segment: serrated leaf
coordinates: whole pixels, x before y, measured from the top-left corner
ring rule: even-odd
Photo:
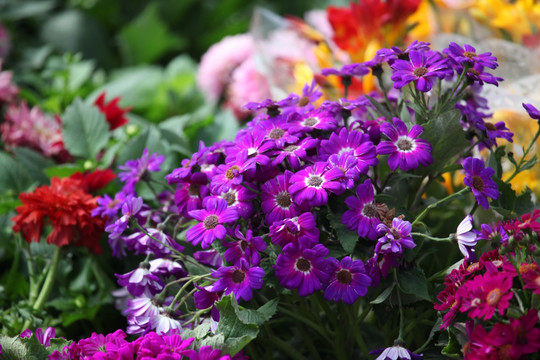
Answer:
[[[229,294],[216,303],[216,305],[220,313],[220,320],[216,334],[223,334],[225,344],[224,351],[232,355],[233,356],[258,335],[258,326],[254,324],[246,324],[240,319],[238,305],[233,294]]]
[[[404,293],[415,296],[428,301],[432,301],[427,288],[427,280],[423,272],[420,268],[416,267],[411,269],[405,270],[400,270],[398,273],[398,280],[400,288]]]
[[[169,151],[169,144],[165,141],[164,141],[156,127],[152,125],[148,127],[146,131],[143,132],[125,145],[124,148],[119,151],[117,163],[122,164],[129,160],[139,158],[142,154],[145,148],[147,148],[149,154],[157,153],[167,155]]]
[[[0,335],[0,343],[2,350],[2,360],[15,360],[26,359],[28,354],[27,353],[27,349],[25,345],[21,342],[19,336],[13,337],[9,337],[4,335]]]
[[[109,126],[106,121],[104,116],[96,107],[83,103],[78,97],[66,110],[62,117],[62,122],[63,128],[62,130],[64,143],[66,148],[72,155],[88,159],[94,159],[99,151],[106,147],[110,137]]]
[[[524,191],[518,196],[516,198],[514,211],[518,217],[522,215],[530,212],[535,209],[534,196],[530,188],[526,187],[525,191]]]
[[[279,298],[276,298],[269,301],[260,307],[256,310],[250,310],[252,309],[244,310],[240,310],[239,315],[240,319],[245,323],[255,324],[260,326],[271,318],[275,313],[277,309],[279,302]]]
[[[65,346],[69,346],[73,341],[71,340],[67,340],[63,338],[54,338],[50,339],[50,345],[47,349],[49,353],[50,354],[56,350],[60,352],[62,352],[62,351]]]
[[[389,287],[384,290],[378,297],[369,303],[371,304],[378,304],[384,302],[390,295],[395,286],[395,283],[392,283]]]
[[[0,173],[0,193],[5,193],[9,191],[16,193],[26,192],[32,183],[32,180],[29,174],[24,168],[24,167],[6,153],[0,152]]]
[[[30,336],[32,337],[26,338],[20,338],[21,342],[26,346],[27,350],[27,355],[26,359],[33,360],[39,360],[48,358],[48,353],[44,346],[40,343],[35,335]]]

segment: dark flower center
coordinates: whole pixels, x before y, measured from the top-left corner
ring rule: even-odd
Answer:
[[[367,203],[369,204],[365,204],[362,211],[363,215],[366,217],[372,218],[378,216],[378,211],[376,206],[372,203]]]
[[[345,269],[341,269],[343,270],[338,271],[336,275],[338,282],[342,283],[347,285],[350,284],[353,278],[353,277],[350,271]]]
[[[428,69],[424,67],[417,67],[413,72],[414,75],[418,77],[421,77],[425,75],[428,71]]]
[[[500,289],[499,288],[495,288],[488,293],[486,297],[486,301],[489,306],[494,306],[498,304],[500,300],[502,294]]]
[[[481,74],[475,69],[468,69],[468,73],[474,75],[474,76],[478,76]]]
[[[296,151],[299,147],[300,146],[294,145],[290,145],[286,147],[285,147],[284,151],[288,152],[292,152]]]
[[[470,59],[472,59],[472,58],[477,56],[478,55],[473,52],[467,51],[463,53],[464,56]]]
[[[206,230],[210,230],[215,228],[219,223],[219,218],[215,215],[212,215],[208,216],[204,219],[203,224]]]
[[[290,195],[287,191],[283,191],[283,192],[278,193],[275,198],[276,203],[282,208],[288,208],[291,204],[292,203],[291,200]]]
[[[198,184],[190,184],[188,188],[188,192],[190,196],[199,196],[200,194],[200,185]]]
[[[248,243],[246,240],[241,240],[240,242],[240,246],[243,251],[245,251],[249,244]]]
[[[317,118],[313,117],[310,117],[304,120],[304,125],[307,126],[312,126],[316,125],[319,121]]]
[[[280,139],[285,133],[286,132],[282,129],[276,128],[272,130],[271,130],[269,134],[269,138],[274,139]]]
[[[413,144],[412,141],[406,138],[402,138],[397,141],[396,145],[400,151],[408,151],[412,149],[413,148]]]
[[[497,129],[495,125],[490,122],[485,122],[485,128],[486,126],[487,130],[492,131],[496,131]]]
[[[319,187],[323,182],[323,178],[317,175],[314,175],[310,177],[308,181],[308,185],[312,187]]]
[[[472,178],[472,182],[473,188],[474,188],[479,191],[483,191],[484,187],[484,182],[480,176],[473,176]]]
[[[246,276],[244,272],[238,269],[234,271],[232,275],[232,281],[237,284],[242,283],[244,280]]]
[[[235,165],[231,167],[226,171],[225,177],[229,180],[231,180],[235,178],[235,174],[234,171],[236,170],[240,170],[240,167],[236,165]]]
[[[115,199],[108,203],[106,207],[110,209],[113,209],[119,202],[119,200]]]
[[[225,199],[230,207],[232,205],[236,202],[236,194],[233,192],[230,191],[224,194],[223,195],[223,199]]]
[[[304,96],[300,98],[298,105],[300,107],[306,106],[310,101],[308,97]]]
[[[512,344],[505,344],[500,347],[498,351],[498,359],[503,360],[510,360],[515,359],[515,357]]]
[[[303,258],[299,258],[296,262],[296,269],[303,272],[307,272],[311,270],[311,264],[308,260]]]

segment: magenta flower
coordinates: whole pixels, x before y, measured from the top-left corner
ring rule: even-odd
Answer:
[[[371,278],[366,274],[366,270],[364,264],[361,260],[352,260],[348,255],[340,261],[334,258],[328,258],[328,272],[330,274],[330,279],[324,293],[326,300],[342,301],[348,304],[352,304],[361,296],[366,295],[368,288],[371,284]]]
[[[35,335],[40,344],[41,344],[45,347],[49,347],[50,345],[50,339],[55,338],[56,336],[56,330],[52,327],[47,327],[47,328],[44,333],[42,328],[37,328],[35,331]],[[29,329],[25,329],[20,335],[21,338],[31,338],[33,334],[31,330]]]
[[[222,355],[220,349],[214,349],[209,346],[202,346],[198,352],[195,350],[184,350],[181,354],[187,356],[191,360],[229,360],[231,359],[230,355]]]
[[[293,124],[289,131],[294,132],[298,131],[305,132],[310,132],[316,129],[323,130],[332,130],[336,129],[337,125],[337,119],[336,114],[330,111],[323,109],[319,108],[311,111],[305,114],[301,115],[297,113],[292,115],[289,121]]]
[[[257,191],[257,186],[253,184],[249,183],[244,183],[249,186],[249,189],[245,187],[241,185],[231,185],[228,191],[220,193],[219,197],[227,201],[228,207],[236,209],[239,216],[245,219],[250,218],[253,214],[254,209],[253,204],[253,200],[258,196],[255,192],[250,189],[254,189]]]
[[[398,167],[405,171],[416,169],[420,164],[427,166],[433,162],[431,153],[432,149],[431,145],[425,140],[417,137],[423,132],[423,128],[419,125],[415,125],[408,131],[404,122],[398,118],[393,117],[393,125],[389,123],[383,123],[381,126],[381,132],[387,136],[390,140],[379,143],[377,149],[377,154],[389,155],[388,160],[388,164],[391,170],[395,171]]]
[[[306,151],[314,148],[319,145],[319,141],[320,140],[308,137],[295,144],[286,145],[282,150],[278,150],[272,155],[276,155],[275,159],[271,162],[273,166],[277,166],[284,163],[286,159],[289,165],[293,169],[297,169],[301,168],[303,162],[307,159],[307,155]]]
[[[371,166],[377,165],[378,162],[376,149],[375,145],[371,142],[368,134],[365,134],[359,131],[349,131],[345,128],[343,128],[337,133],[331,133],[329,140],[321,140],[321,159],[325,160],[333,154],[341,155],[346,153],[353,154],[357,160],[357,169],[360,173],[367,174],[370,165]]]
[[[357,231],[359,236],[374,240],[378,238],[378,234],[377,226],[381,223],[376,205],[374,202],[374,193],[372,184],[370,179],[366,179],[363,184],[358,185],[355,196],[346,197],[345,202],[349,209],[343,214],[342,221],[347,227],[350,230]]]
[[[276,262],[274,266],[276,276],[280,282],[281,285],[288,289],[297,289],[300,296],[304,297],[322,289],[328,278],[327,271],[327,261],[324,257],[328,255],[328,249],[321,244],[317,244],[312,247],[310,242],[300,239],[299,244],[291,243],[285,246],[282,253],[278,255]]]
[[[342,177],[342,173],[338,168],[327,169],[327,162],[317,162],[311,167],[306,168],[298,172],[291,177],[289,191],[295,202],[301,204],[305,203],[311,206],[321,206],[327,204],[328,200],[327,190],[335,193],[339,192],[341,188],[341,184],[338,179]]]
[[[248,150],[244,150],[237,153],[236,158],[232,159],[228,158],[227,164],[223,164],[218,166],[214,175],[211,179],[210,187],[214,194],[219,194],[223,192],[227,192],[231,187],[233,185],[241,185],[244,179],[243,177],[246,172],[254,172],[256,164],[248,157]]]
[[[464,160],[462,164],[465,172],[465,176],[463,182],[466,186],[470,187],[479,205],[480,205],[485,209],[489,209],[489,203],[487,198],[497,199],[499,195],[498,187],[492,178],[495,172],[491,167],[485,167],[483,160],[469,157]]]
[[[256,289],[261,289],[263,285],[264,270],[259,267],[250,267],[247,260],[242,257],[239,261],[238,266],[222,267],[212,272],[212,276],[219,279],[213,286],[211,291],[215,292],[224,291],[224,296],[233,292],[237,300],[243,299],[245,301],[250,301],[253,295],[251,290]]]
[[[203,204],[204,209],[200,210],[193,210],[189,212],[189,215],[200,222],[189,229],[186,233],[186,240],[194,245],[201,243],[201,246],[205,249],[209,247],[215,239],[222,240],[226,234],[226,230],[223,224],[234,222],[238,219],[238,214],[236,208],[229,208],[225,199],[209,197],[204,199]]]
[[[298,204],[292,201],[291,195],[289,192],[290,179],[293,173],[289,171],[285,171],[282,175],[277,176],[276,178],[272,179],[261,186],[261,206],[264,213],[266,223],[270,226],[275,222],[280,221],[287,218],[291,218],[297,216],[301,213]]]
[[[228,249],[224,253],[225,260],[238,267],[241,259],[246,259],[250,265],[259,265],[260,259],[259,253],[265,250],[267,246],[265,241],[260,236],[253,236],[252,229],[247,229],[245,237],[241,232],[238,226],[235,231],[234,236],[237,240],[233,242],[227,242],[225,241],[221,244]]]
[[[269,235],[272,242],[279,245],[284,246],[290,243],[297,243],[301,239],[311,242],[313,244],[318,242],[319,238],[319,230],[316,223],[314,215],[310,212],[306,212],[297,217],[285,219],[274,223],[270,226],[270,230]]]
[[[452,73],[452,70],[447,67],[447,59],[442,57],[440,53],[433,51],[419,51],[411,50],[409,53],[410,61],[398,59],[397,58],[391,66],[394,71],[391,78],[394,82],[394,88],[399,89],[414,81],[416,87],[419,91],[426,92],[431,90],[437,78],[441,79]]]

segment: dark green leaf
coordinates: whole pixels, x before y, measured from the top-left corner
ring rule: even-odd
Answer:
[[[217,334],[223,335],[225,344],[224,350],[233,356],[252,340],[256,338],[259,331],[257,325],[253,324],[244,323],[239,316],[239,311],[237,302],[233,294],[223,297],[216,305],[220,313],[220,319],[216,335]]]
[[[384,105],[380,103],[373,98],[367,95],[364,95],[381,115],[385,117],[388,121],[391,121],[393,116],[392,115],[388,108]]]
[[[63,138],[66,149],[73,155],[78,157],[94,159],[99,151],[105,148],[109,140],[110,134],[109,127],[103,114],[96,107],[83,103],[80,99],[76,99],[66,110],[62,117],[63,131]]]
[[[461,347],[455,335],[450,331],[448,331],[449,337],[448,344],[443,348],[441,352],[443,355],[452,356],[459,356],[461,353]]]
[[[23,166],[6,153],[0,152],[0,173],[0,192],[5,193],[9,191],[16,193],[26,192],[32,183],[32,180],[29,174]]]
[[[53,166],[55,164],[53,160],[42,155],[31,149],[23,147],[17,147],[13,150],[16,158],[27,171],[33,179],[41,183],[46,183],[49,179],[45,174],[44,170],[49,167]]]
[[[496,148],[496,150],[491,152],[487,162],[486,165],[490,167],[495,170],[495,172],[496,176],[500,178],[502,175],[502,169],[501,160],[505,153],[504,147],[500,146],[501,147]],[[509,156],[510,161],[512,161],[514,157],[510,158]]]
[[[275,314],[277,307],[279,303],[279,298],[275,298],[267,302],[256,310],[241,310],[239,313],[239,318],[245,323],[255,324],[260,326],[271,318]]]
[[[20,338],[21,342],[26,346],[27,350],[27,359],[32,360],[39,360],[46,359],[49,355],[47,351],[43,345],[39,341],[35,335],[34,335],[29,338]]]
[[[395,283],[392,283],[389,287],[384,290],[378,297],[369,303],[373,304],[378,304],[384,302],[390,295],[395,286]]]
[[[330,211],[328,211],[327,217],[330,223],[330,226],[334,229],[335,233],[343,248],[346,252],[351,253],[353,252],[355,247],[358,240],[358,234],[352,231],[348,230],[346,226],[341,221],[341,215],[335,214]]]
[[[528,213],[534,210],[535,208],[534,196],[530,188],[526,187],[525,191],[523,191],[520,195],[516,197],[514,212],[518,216]]]
[[[398,279],[399,285],[402,291],[407,294],[413,295],[420,298],[428,301],[432,301],[427,288],[427,280],[423,272],[420,268],[415,267],[411,269],[405,270],[400,270],[398,273]]]
[[[50,345],[47,349],[49,353],[50,354],[56,350],[60,352],[62,352],[62,350],[65,346],[69,346],[73,341],[64,339],[65,338],[53,338],[51,339],[50,340]]]

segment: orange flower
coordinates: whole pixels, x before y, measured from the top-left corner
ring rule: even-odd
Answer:
[[[51,179],[51,185],[38,187],[31,193],[21,193],[19,197],[23,205],[16,208],[18,214],[12,219],[14,232],[21,232],[23,238],[29,242],[39,242],[45,224],[50,224],[53,228],[51,232],[47,237],[47,243],[62,246],[70,245],[79,246],[84,246],[95,253],[99,253],[103,251],[99,243],[99,239],[104,229],[104,220],[100,217],[92,217],[91,212],[97,205],[96,198],[83,191],[83,184],[81,180],[70,178],[56,178]]]

